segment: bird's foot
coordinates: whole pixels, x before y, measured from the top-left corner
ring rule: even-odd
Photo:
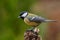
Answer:
[[[36,33],[39,33],[40,31],[37,27],[33,27],[33,28],[26,30],[29,31]]]

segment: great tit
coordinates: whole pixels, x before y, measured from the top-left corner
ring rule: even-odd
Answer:
[[[32,27],[36,27],[43,22],[55,22],[57,20],[49,20],[37,15],[29,13],[30,12],[23,11],[23,13],[22,11],[18,17],[19,18],[23,19],[26,24],[32,26]]]

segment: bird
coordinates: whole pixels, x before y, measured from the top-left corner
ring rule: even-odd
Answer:
[[[25,23],[30,26],[33,27],[31,30],[35,28],[41,24],[43,22],[56,22],[56,20],[50,20],[42,17],[35,14],[30,13],[26,11],[22,11],[22,13],[21,11],[18,17],[18,18],[22,18],[20,19],[24,20]]]

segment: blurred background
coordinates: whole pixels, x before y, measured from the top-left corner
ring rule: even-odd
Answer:
[[[42,40],[60,40],[60,1],[58,0],[0,0],[0,40],[24,40],[24,34],[25,30],[31,28],[31,27],[25,24],[22,19],[19,19],[17,18],[21,11],[26,11],[30,12],[34,14],[37,14],[38,15],[46,18],[49,19],[57,20],[57,22],[43,23],[41,25],[40,24],[38,28],[40,29],[40,35],[42,36]]]

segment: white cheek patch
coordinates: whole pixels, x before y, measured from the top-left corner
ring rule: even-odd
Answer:
[[[23,14],[22,17],[25,17],[27,14],[27,12]]]

